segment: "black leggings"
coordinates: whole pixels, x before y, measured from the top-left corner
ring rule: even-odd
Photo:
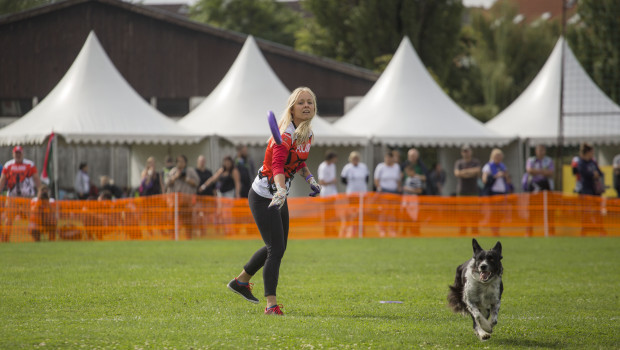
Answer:
[[[260,196],[252,188],[248,195],[249,206],[264,242],[265,246],[256,251],[244,267],[245,271],[252,276],[264,266],[263,273],[265,296],[276,295],[276,290],[278,282],[279,270],[282,258],[286,249],[289,229],[289,216],[287,200],[279,211],[276,207],[267,208],[272,200]]]

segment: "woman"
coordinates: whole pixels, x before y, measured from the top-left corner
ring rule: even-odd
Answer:
[[[506,167],[502,162],[503,158],[503,153],[500,149],[496,148],[491,151],[490,161],[482,167],[482,180],[484,184],[484,195],[490,195],[505,194],[510,192],[511,184],[511,180]]]
[[[158,195],[162,193],[162,181],[159,175],[159,173],[155,168],[155,158],[151,156],[147,159],[145,168],[142,172],[141,177],[141,184],[139,188],[139,192],[140,196]]]
[[[392,151],[388,151],[384,157],[384,162],[378,164],[375,170],[374,177],[374,181],[377,192],[394,193],[398,193],[402,192],[402,173],[399,164],[397,163]]]
[[[367,190],[367,185],[369,178],[369,172],[366,164],[360,162],[361,157],[359,152],[355,151],[350,153],[348,160],[350,162],[344,166],[341,173],[341,180],[346,186],[346,194],[357,193],[365,193]]]
[[[264,294],[267,300],[266,315],[283,315],[281,305],[277,304],[276,293],[280,264],[287,245],[289,222],[289,216],[286,198],[294,174],[299,171],[309,184],[312,190],[311,197],[320,193],[320,186],[313,177],[305,163],[308,156],[313,137],[311,122],[316,113],[316,96],[308,87],[299,87],[293,91],[288,100],[287,107],[280,119],[279,125],[282,141],[281,145],[276,145],[272,138],[269,139],[263,164],[252,185],[248,200],[253,216],[264,242],[265,246],[256,251],[245,266],[239,276],[228,283],[228,288],[240,295],[250,302],[258,303],[258,299],[251,293],[252,285],[248,282],[263,266]]]
[[[217,193],[219,197],[234,198],[240,198],[241,184],[239,171],[234,165],[233,159],[229,156],[223,157],[222,166],[198,189],[201,191],[206,189],[215,182],[216,185]]]
[[[489,162],[482,167],[482,180],[484,184],[483,194],[487,196],[506,194],[510,192],[511,181],[506,166],[502,163],[503,157],[503,153],[499,148],[494,148],[491,153]],[[489,205],[486,206],[486,220],[490,220],[494,223],[497,223],[505,221],[505,216],[509,215],[509,212],[504,212],[499,209],[494,209]],[[491,226],[492,235],[499,236],[499,226]]]

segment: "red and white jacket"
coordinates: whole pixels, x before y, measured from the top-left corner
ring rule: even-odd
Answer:
[[[2,170],[2,174],[7,178],[6,186],[8,190],[8,196],[27,197],[35,197],[37,189],[31,176],[37,173],[37,169],[33,162],[27,159],[23,159],[22,163],[15,163],[15,160],[10,160],[6,162]]]
[[[271,139],[265,152],[265,156],[262,167],[259,169],[258,174],[252,185],[252,189],[259,195],[266,198],[271,198],[276,191],[276,187],[274,181],[274,176],[278,174],[285,174],[287,192],[289,191],[292,180],[296,172],[305,167],[313,138],[313,134],[311,134],[308,142],[304,144],[298,144],[294,135],[295,127],[292,122],[287,129],[281,134],[282,142],[279,146]]]

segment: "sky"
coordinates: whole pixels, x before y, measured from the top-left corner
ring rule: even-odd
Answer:
[[[143,4],[169,4],[174,3],[189,4],[193,4],[198,0],[143,0]],[[472,6],[489,8],[496,0],[463,0],[464,6]]]

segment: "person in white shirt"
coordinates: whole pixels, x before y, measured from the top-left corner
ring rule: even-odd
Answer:
[[[388,151],[384,157],[384,162],[378,164],[374,173],[374,181],[377,192],[398,193],[402,192],[402,174],[399,163],[398,165],[391,151]]]
[[[354,151],[348,156],[349,163],[344,166],[341,173],[341,180],[346,186],[346,194],[357,193],[365,193],[367,190],[367,185],[369,178],[369,172],[366,164],[360,162],[361,157],[358,151]]]
[[[374,182],[377,192],[398,194],[402,192],[402,174],[400,166],[396,161],[396,159],[391,150],[385,154],[383,163],[379,163],[375,169],[374,176]],[[384,198],[388,196],[379,196],[378,202],[378,208],[379,212],[376,229],[381,237],[390,236],[395,238],[397,229],[394,225],[396,214],[392,204],[393,199],[389,198]]]
[[[320,195],[323,197],[335,195],[338,193],[337,186],[337,173],[336,169],[337,155],[334,151],[327,151],[325,159],[318,167],[318,179],[321,186],[321,191]]]

